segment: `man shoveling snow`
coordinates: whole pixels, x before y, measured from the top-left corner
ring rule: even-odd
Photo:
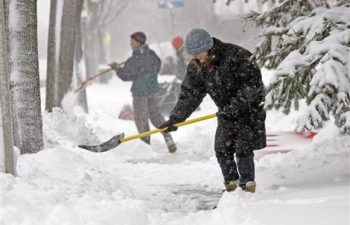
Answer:
[[[233,191],[239,186],[244,190],[250,192],[255,192],[255,180],[254,157],[253,150],[257,150],[266,147],[265,124],[265,118],[266,116],[264,108],[265,91],[259,67],[250,62],[249,58],[252,54],[244,48],[228,43],[224,43],[217,39],[210,36],[208,32],[202,29],[194,29],[187,35],[185,43],[187,54],[194,56],[187,68],[187,74],[182,84],[181,91],[178,102],[170,114],[169,120],[160,126],[160,128],[167,128],[168,132],[177,130],[176,124],[186,120],[199,105],[208,93],[218,107],[218,126],[215,139],[215,148],[216,156],[224,177],[224,183],[227,191]]]

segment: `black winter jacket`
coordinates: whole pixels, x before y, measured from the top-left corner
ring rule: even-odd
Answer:
[[[172,111],[169,117],[172,121],[179,122],[186,120],[199,105],[207,93],[208,93],[218,107],[218,125],[223,127],[235,134],[237,146],[255,150],[266,147],[265,122],[265,112],[263,108],[265,97],[265,91],[259,67],[249,60],[251,53],[247,50],[241,47],[228,43],[224,43],[219,40],[214,38],[214,47],[208,52],[213,58],[210,65],[205,67],[198,65],[195,60],[191,61],[187,68],[187,73],[181,87],[181,91],[178,102]]]

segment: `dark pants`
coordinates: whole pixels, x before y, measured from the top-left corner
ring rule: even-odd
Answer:
[[[245,184],[249,181],[254,181],[255,175],[254,160],[254,156],[253,149],[249,149],[244,146],[240,146],[237,142],[238,135],[228,129],[224,128],[220,123],[216,131],[215,142],[215,149],[217,160],[221,168],[225,183],[226,182],[233,181],[239,179],[241,184]]]
[[[146,132],[150,130],[149,123],[149,118],[153,126],[157,128],[165,122],[164,118],[161,114],[159,110],[158,99],[154,96],[133,96],[133,101],[134,117],[137,129],[139,133]],[[142,138],[141,139],[147,143],[150,143],[150,136]]]

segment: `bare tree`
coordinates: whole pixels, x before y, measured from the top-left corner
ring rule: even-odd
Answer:
[[[48,48],[47,84],[46,97],[46,110],[51,111],[53,107],[61,107],[61,103],[65,94],[70,90],[72,83],[74,56],[75,47],[74,49],[74,35],[75,27],[72,23],[74,24],[76,12],[76,0],[52,0],[51,3]]]
[[[37,0],[7,0],[4,5],[5,13],[8,13],[8,21],[9,59],[11,67],[10,85],[12,96],[12,112],[14,135],[14,144],[20,149],[21,153],[35,153],[42,149],[43,145],[41,104],[39,80],[38,57],[37,28]]]
[[[13,148],[13,144],[12,133],[13,135],[11,116],[10,91],[9,81],[8,56],[7,57],[8,50],[6,36],[4,8],[3,7],[3,0],[0,0],[0,68],[0,106],[0,151],[3,151],[4,158],[4,162],[1,162],[0,164],[4,163],[4,172],[16,175],[14,163]]]
[[[130,1],[124,0],[86,0],[86,5],[87,15],[84,19],[83,24],[84,48],[85,52],[85,57],[87,68],[87,75],[93,75],[97,73],[99,64],[105,64],[107,61],[106,54],[106,50],[103,42],[105,30],[105,28],[115,20],[122,12],[126,7]],[[100,80],[103,82],[107,82],[108,79],[107,76],[103,76]]]

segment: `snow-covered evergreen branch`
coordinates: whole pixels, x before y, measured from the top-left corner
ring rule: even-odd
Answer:
[[[266,103],[267,108],[283,109],[285,113],[289,112],[293,103],[297,110],[299,99],[306,99],[309,109],[307,114],[299,120],[297,130],[318,128],[322,127],[325,121],[330,119],[330,115],[334,116],[336,123],[342,132],[350,134],[349,120],[350,100],[350,79],[349,70],[350,64],[349,60],[350,52],[350,13],[350,4],[345,1],[340,1],[330,8],[322,7],[316,8],[308,15],[304,15],[311,8],[302,1],[297,1],[296,6],[289,5],[294,1],[285,1],[283,4],[257,17],[257,24],[270,25],[263,34],[264,38],[255,51],[254,58],[261,66],[276,69],[276,73],[270,85]],[[299,8],[301,12],[295,12],[295,8]],[[280,13],[287,13],[285,16]],[[276,47],[273,48],[274,41]]]

